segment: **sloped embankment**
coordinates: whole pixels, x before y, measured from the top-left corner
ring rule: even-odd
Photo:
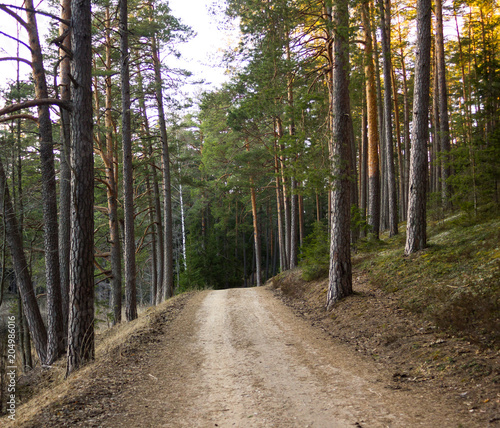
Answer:
[[[357,269],[353,277],[355,294],[339,302],[330,313],[325,311],[327,280],[312,281],[308,282],[302,280],[300,270],[285,272],[267,283],[282,300],[313,325],[361,353],[370,356],[373,360],[392,371],[393,382],[390,388],[417,391],[422,394],[437,390],[452,398],[458,412],[473,414],[479,424],[483,423],[487,426],[500,426],[500,353],[493,348],[486,348],[464,337],[457,336],[440,328],[434,323],[408,310],[404,305],[405,299],[393,292],[387,292],[372,284],[367,273]]]
[[[147,310],[134,321],[121,324],[105,331],[96,337],[96,360],[77,372],[68,379],[64,379],[65,369],[65,361],[59,361],[50,369],[35,369],[28,376],[19,380],[19,385],[25,389],[32,389],[32,397],[17,408],[15,423],[9,424],[6,418],[0,419],[0,425],[30,427],[89,426],[100,426],[119,404],[119,393],[122,385],[133,383],[135,374],[133,367],[147,360],[155,345],[168,327],[181,312],[194,293],[185,293]]]

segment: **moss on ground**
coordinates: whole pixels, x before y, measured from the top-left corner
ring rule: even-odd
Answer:
[[[498,218],[486,219],[479,223],[471,223],[467,217],[456,216],[451,219],[428,225],[428,248],[411,256],[404,256],[404,225],[399,226],[401,233],[395,237],[378,240],[362,240],[357,243],[356,253],[353,258],[354,265],[368,274],[372,282],[385,291],[395,293],[404,307],[427,318],[442,328],[464,336],[487,347],[500,347],[500,222]]]

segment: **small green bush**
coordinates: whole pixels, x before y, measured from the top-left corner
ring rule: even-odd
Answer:
[[[302,279],[306,281],[311,281],[324,278],[328,275],[329,267],[329,243],[327,226],[321,222],[316,222],[313,228],[313,232],[305,238],[304,243],[301,249],[301,259],[299,264],[302,269]]]

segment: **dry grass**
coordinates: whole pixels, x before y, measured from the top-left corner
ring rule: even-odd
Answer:
[[[30,388],[33,396],[16,408],[16,422],[10,425],[5,417],[0,420],[0,425],[13,426],[32,426],[29,421],[35,421],[41,413],[51,407],[56,409],[64,403],[77,403],[79,394],[87,393],[92,387],[98,373],[106,373],[106,367],[113,364],[115,360],[128,355],[137,347],[138,338],[147,343],[152,330],[157,329],[155,325],[164,314],[179,303],[179,299],[187,300],[188,294],[183,294],[175,297],[157,306],[145,309],[135,321],[125,322],[111,328],[103,330],[96,334],[96,360],[86,365],[66,379],[65,377],[66,363],[64,359],[59,360],[49,369],[38,368],[32,371],[26,376],[21,378],[18,385],[24,388]]]

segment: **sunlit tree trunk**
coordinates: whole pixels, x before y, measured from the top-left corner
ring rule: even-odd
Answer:
[[[367,214],[368,186],[368,178],[367,174],[368,168],[368,136],[366,102],[366,95],[363,99],[362,114],[361,136],[360,159],[360,205],[361,213],[365,218]],[[363,91],[365,95],[367,91]]]
[[[280,220],[282,224],[282,237],[280,249],[283,248],[281,270],[284,271],[289,269],[289,246],[290,242],[289,238],[290,226],[288,197],[286,193],[285,164],[283,157],[284,157],[284,147],[278,142],[284,134],[281,118],[278,116],[276,124],[276,134],[277,138],[276,149],[276,159],[279,163],[279,167],[277,183],[280,187],[277,194],[280,199],[280,210],[282,215]]]
[[[437,193],[441,186],[440,182],[441,172],[439,156],[441,150],[440,140],[441,136],[440,131],[440,117],[438,97],[439,97],[438,90],[438,79],[436,65],[436,59],[435,57],[433,63],[434,66],[433,89],[431,122],[432,134],[432,144],[430,145],[431,151],[429,158],[431,163],[430,168],[430,185],[429,187],[431,192]]]
[[[443,17],[442,10],[442,0],[435,0],[436,28],[436,54],[438,89],[439,112],[440,124],[439,128],[440,132],[441,158],[441,189],[442,203],[444,207],[448,207],[450,203],[451,187],[448,181],[450,174],[449,158],[450,146],[450,136],[448,106],[448,95],[446,79],[446,65],[444,51]]]
[[[361,9],[364,28],[365,40],[365,70],[367,101],[368,151],[368,223],[371,227],[371,233],[378,239],[380,224],[380,181],[379,158],[379,140],[377,114],[377,101],[375,81],[375,72],[373,58],[373,46],[371,31],[369,5],[369,1],[364,1]]]
[[[288,265],[291,270],[297,266],[298,251],[299,223],[298,211],[299,209],[298,203],[297,186],[297,182],[296,178],[292,176],[290,180],[290,248]],[[290,111],[289,132],[289,136],[293,138],[296,134],[294,111],[293,74],[289,73],[287,80],[287,86],[288,106]],[[290,61],[291,57],[289,36],[287,30],[286,41],[286,52],[287,60]]]
[[[388,209],[389,231],[390,236],[395,236],[398,232],[397,197],[396,181],[394,167],[394,158],[392,133],[393,129],[392,124],[392,109],[391,88],[392,74],[390,32],[390,0],[379,0],[381,32],[383,62],[384,84],[384,142],[386,158],[386,170],[387,192]]]
[[[394,111],[395,125],[397,146],[398,162],[399,179],[398,183],[399,191],[399,219],[403,220],[403,213],[406,209],[405,182],[405,174],[404,161],[402,152],[401,141],[401,136],[400,117],[398,95],[394,70],[392,70],[392,84],[394,104]]]
[[[401,31],[401,27],[399,19],[399,12],[398,15],[398,32],[400,48],[400,54],[402,67],[403,89],[403,106],[404,112],[403,116],[404,126],[404,164],[405,168],[404,181],[404,206],[405,208],[402,214],[402,219],[407,220],[409,189],[410,159],[410,148],[411,144],[410,139],[410,109],[408,89],[407,73],[406,72],[405,57],[403,49],[403,45]]]

